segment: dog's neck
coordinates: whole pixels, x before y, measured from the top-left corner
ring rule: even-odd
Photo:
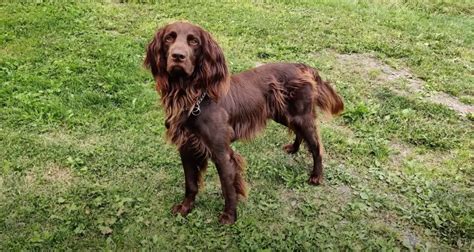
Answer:
[[[182,77],[169,77],[167,87],[165,90],[161,90],[161,99],[166,115],[166,123],[169,127],[167,131],[167,136],[170,141],[180,146],[186,131],[184,125],[189,117],[189,112],[195,105],[197,101],[202,96],[203,92],[190,78]]]
[[[180,111],[186,111],[194,105],[197,99],[201,96],[203,92],[193,80],[193,78],[189,77],[178,76],[176,77],[170,76],[168,79],[168,88],[162,91],[162,100],[168,116],[175,114]]]

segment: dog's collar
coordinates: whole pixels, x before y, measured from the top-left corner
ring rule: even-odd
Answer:
[[[206,91],[205,93],[204,91],[199,98],[198,98],[196,102],[191,108],[188,113],[188,117],[192,115],[194,116],[198,116],[201,112],[201,110],[200,105],[207,95]]]

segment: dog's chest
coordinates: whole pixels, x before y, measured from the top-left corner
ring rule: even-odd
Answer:
[[[210,152],[207,146],[200,135],[196,131],[194,123],[195,123],[195,119],[191,118],[187,118],[186,120],[168,121],[164,124],[168,125],[166,133],[166,136],[169,141],[174,144],[179,148],[190,148],[198,154],[200,155],[209,156]]]

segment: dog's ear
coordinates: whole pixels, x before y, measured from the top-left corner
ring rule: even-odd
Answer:
[[[201,32],[202,48],[202,52],[197,65],[197,76],[199,81],[198,85],[202,85],[202,88],[205,89],[210,98],[216,101],[222,96],[227,93],[229,86],[229,74],[222,49],[219,46],[207,31],[203,30]]]
[[[148,69],[150,69],[152,74],[154,77],[156,82],[156,86],[157,90],[161,90],[167,86],[168,79],[168,75],[166,69],[166,64],[165,53],[162,46],[163,36],[165,32],[166,26],[157,31],[152,41],[148,44],[146,54],[144,61],[144,66]]]

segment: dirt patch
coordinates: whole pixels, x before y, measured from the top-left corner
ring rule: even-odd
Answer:
[[[79,138],[64,131],[58,130],[59,131],[47,132],[41,135],[42,139],[43,139],[44,143],[54,145],[71,146],[75,146],[81,149],[92,149],[96,147],[100,143],[104,141],[103,137],[98,135],[89,135],[83,138]]]
[[[415,234],[411,231],[405,231],[403,239],[403,244],[408,247],[415,249],[420,242],[420,238]]]
[[[466,116],[474,112],[474,106],[468,105],[463,103],[457,98],[443,92],[429,93],[424,88],[424,81],[418,78],[408,69],[404,68],[400,69],[396,69],[390,66],[378,59],[374,56],[369,54],[339,54],[335,52],[328,53],[334,56],[339,65],[343,65],[345,70],[347,69],[355,74],[361,75],[364,78],[380,83],[394,82],[407,84],[405,86],[393,85],[389,86],[396,94],[407,96],[413,94],[421,94],[424,99],[430,102],[446,106],[455,111],[462,116]]]
[[[427,97],[427,100],[432,101],[430,102],[441,104],[447,106],[452,109],[456,111],[463,116],[467,116],[470,114],[474,113],[474,106],[464,104],[464,103],[460,102],[457,98],[443,92],[439,92],[439,93],[434,94]]]
[[[62,167],[56,164],[50,164],[47,169],[45,173],[43,174],[43,178],[47,181],[52,183],[56,183],[68,185],[72,184],[74,177],[72,173],[68,167]]]
[[[374,79],[378,81],[384,82],[388,82],[400,79],[401,78],[408,80],[410,90],[420,92],[422,91],[422,80],[416,78],[406,69],[397,70],[386,64],[381,61],[373,56],[368,54],[335,54],[336,59],[340,64],[344,65],[351,66],[352,71],[357,72],[367,79]]]
[[[352,194],[352,190],[349,186],[345,185],[341,185],[337,187],[336,186],[335,190],[338,200],[341,204],[341,205],[345,205],[351,201],[353,193]]]
[[[431,240],[423,234],[423,229],[399,217],[400,216],[393,212],[382,210],[376,215],[378,216],[377,220],[374,220],[374,224],[380,227],[381,231],[384,230],[390,231],[395,233],[398,237],[399,242],[403,244],[406,247],[414,250],[421,245]]]
[[[403,163],[413,152],[412,148],[408,145],[401,142],[396,141],[392,141],[389,145],[391,150],[393,151],[393,154],[389,156],[393,165],[391,165],[397,167],[401,167]]]
[[[339,125],[330,122],[330,125],[325,125],[322,127],[328,128],[328,129],[337,131],[337,132],[342,134],[347,137],[352,139],[356,138],[355,134],[352,129],[344,125]]]
[[[421,148],[416,148],[400,141],[396,140],[392,140],[389,145],[391,151],[389,168],[399,171],[403,174],[409,174],[414,172],[424,174],[427,176],[445,176],[449,178],[453,178],[456,177],[459,171],[457,167],[449,163],[455,162],[460,154],[456,151],[439,151],[431,152],[424,150]]]
[[[281,201],[285,215],[293,215],[293,213],[301,202],[304,202],[304,199],[296,194],[296,192],[290,189],[282,189],[282,192],[280,193]]]
[[[42,180],[46,182],[50,185],[60,185],[65,186],[71,185],[74,181],[74,176],[68,167],[63,167],[58,165],[54,163],[48,163],[44,170],[38,171],[30,171],[25,175],[24,182],[29,186],[37,184]]]
[[[68,145],[72,144],[74,141],[74,139],[68,134],[62,131],[55,131],[51,132],[48,132],[41,134],[41,136],[45,143],[49,144]]]

